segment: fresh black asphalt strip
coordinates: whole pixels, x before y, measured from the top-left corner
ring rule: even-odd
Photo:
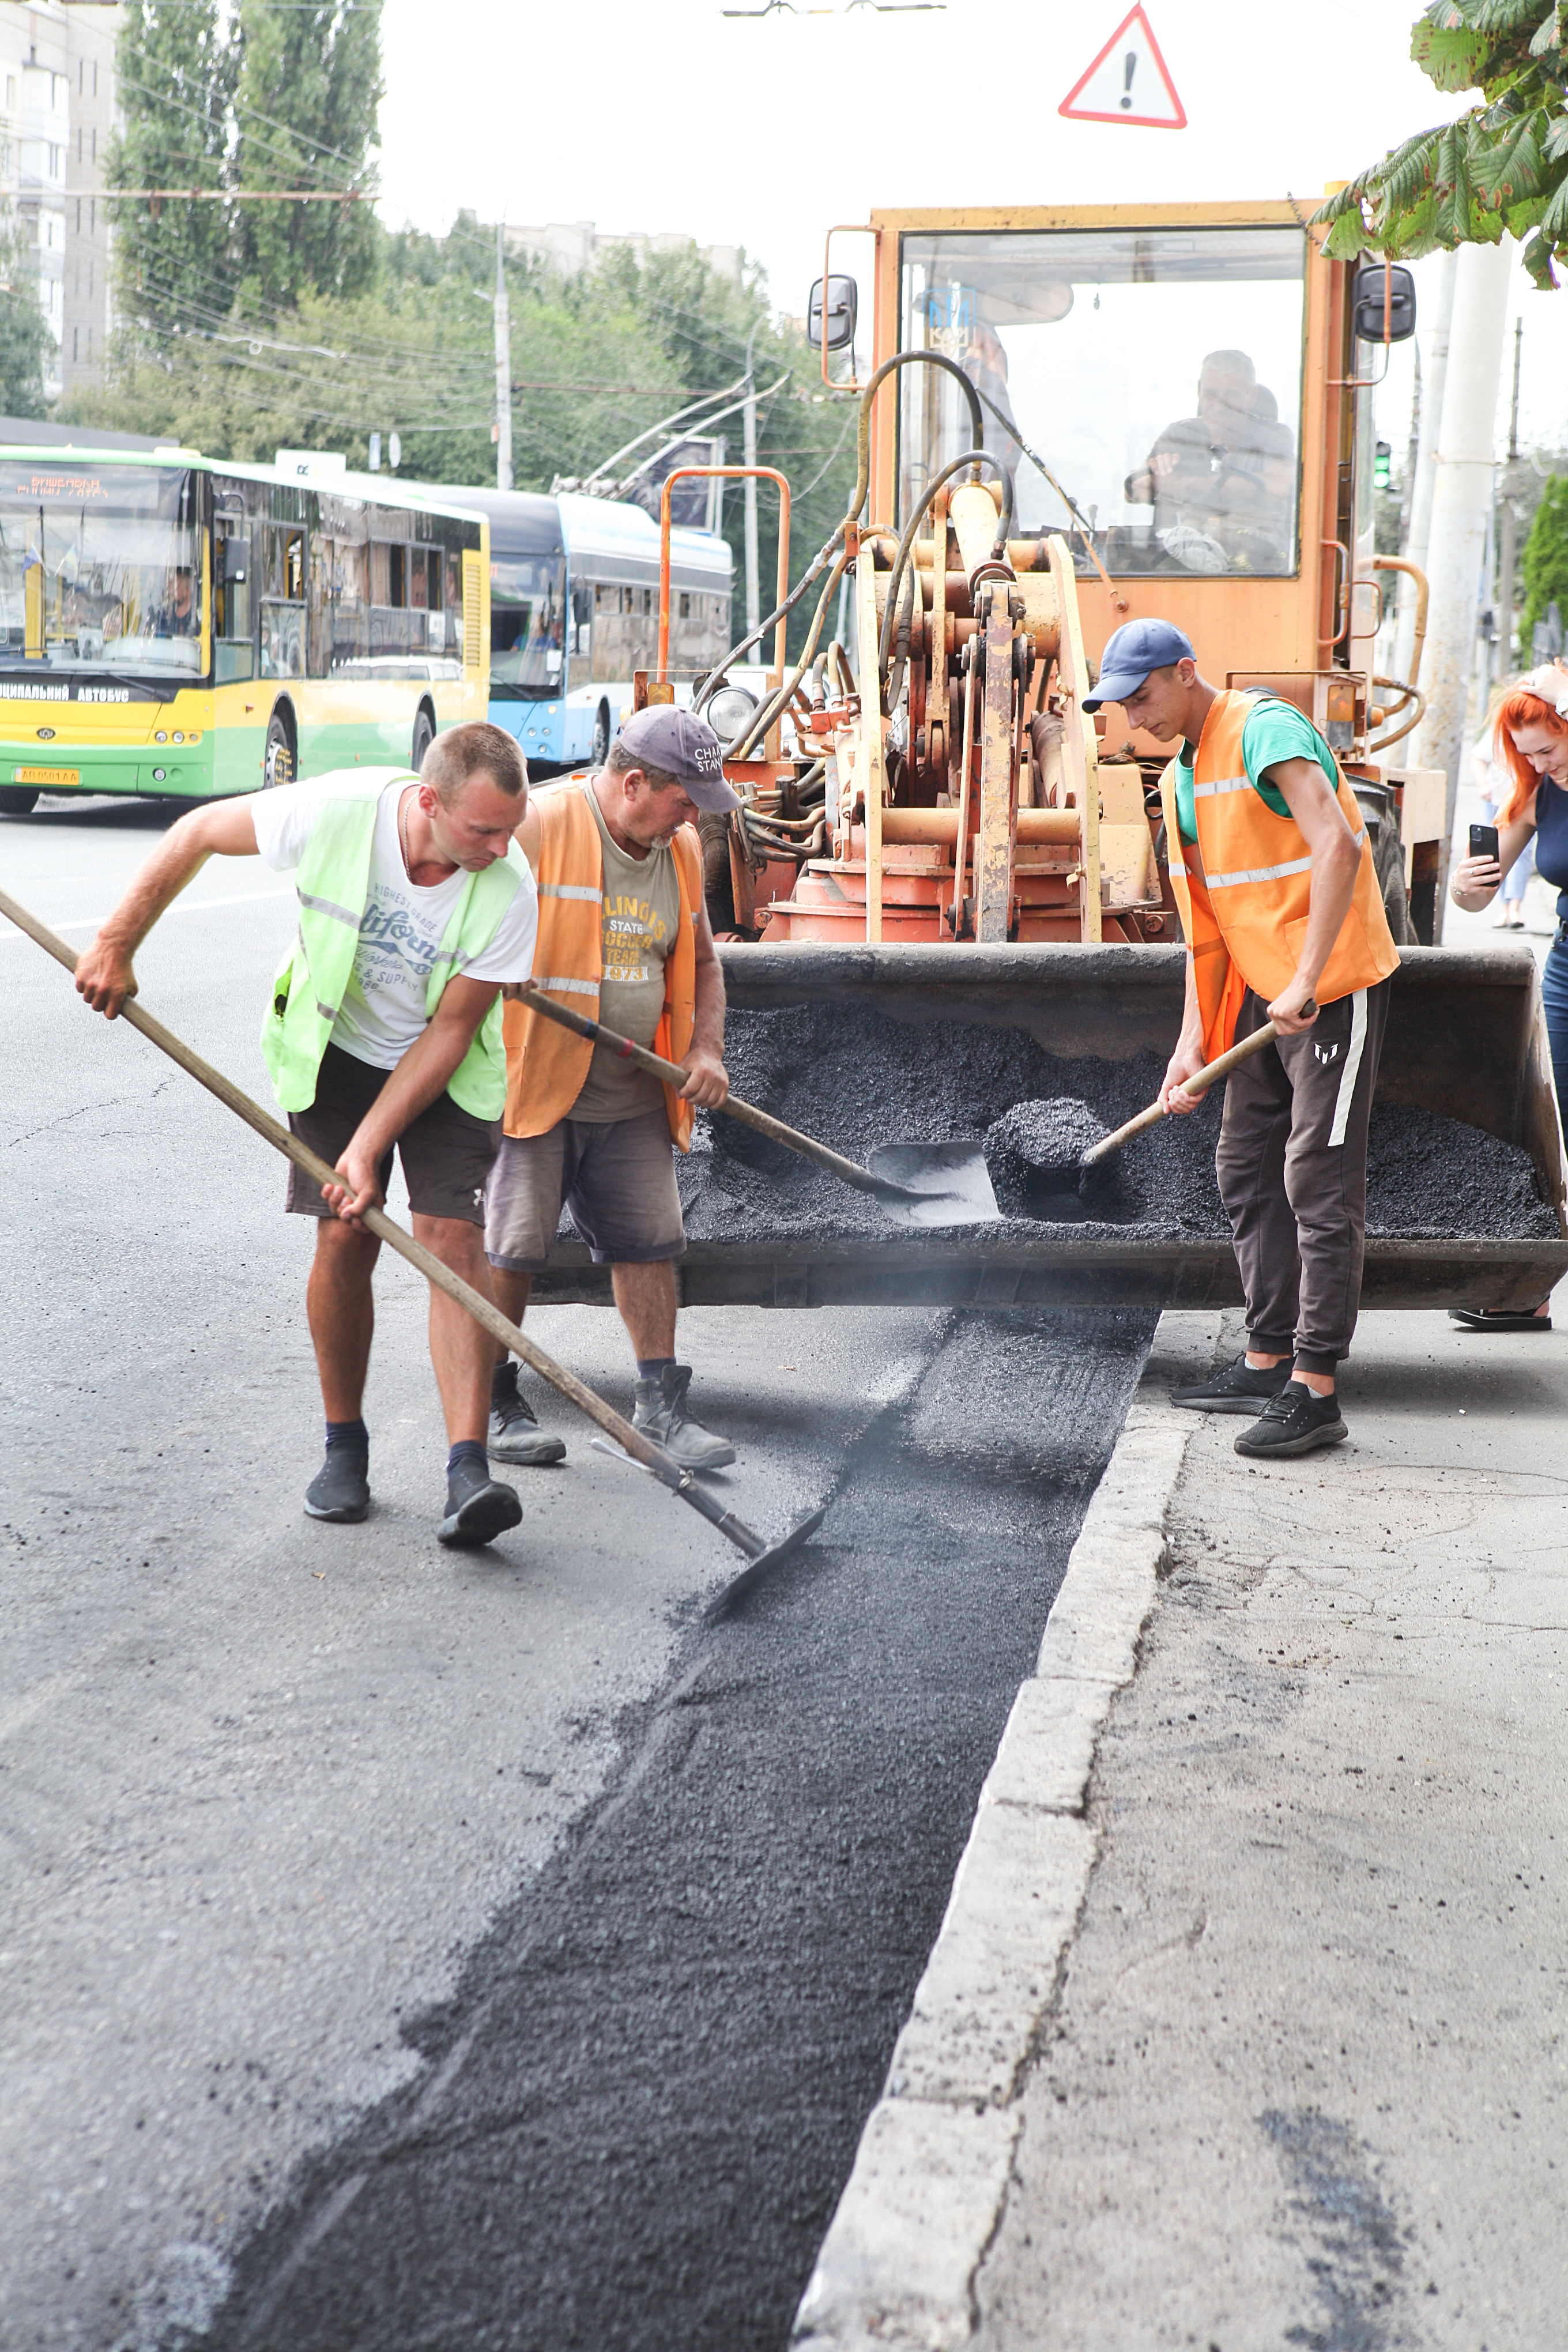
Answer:
[[[222,2352],[745,2352],[781,2347],[940,1924],[979,1792],[1019,1682],[1029,1671],[1088,1499],[1116,1438],[1152,1333],[1152,1313],[955,1317],[943,1331],[911,1403],[886,1411],[845,1462],[825,1534],[718,1622],[694,1622],[665,1690],[621,1724],[623,1762],[607,1792],[492,1929],[447,2006],[405,2028],[426,2062],[419,2078],[302,2171],[287,2203],[237,2255],[234,2289],[203,2346]]]

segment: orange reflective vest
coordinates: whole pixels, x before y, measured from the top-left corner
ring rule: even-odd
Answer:
[[[603,961],[603,856],[598,825],[585,798],[590,786],[575,779],[533,796],[542,835],[538,871],[538,929],[534,961],[534,985],[570,1009],[597,1020]],[[587,1076],[595,1045],[547,1021],[522,1003],[507,1002],[502,1021],[508,1074],[503,1131],[520,1139],[543,1134],[569,1115]],[[682,825],[672,841],[679,896],[679,929],[665,962],[665,1002],[653,1049],[670,1061],[680,1061],[690,1045],[695,1017],[696,927],[701,898],[701,856],[695,829]],[[682,1150],[689,1149],[694,1109],[667,1083],[664,1091],[672,1137]]]
[[[1161,786],[1173,890],[1192,958],[1207,1061],[1231,1045],[1243,995],[1249,985],[1266,1005],[1294,978],[1309,915],[1311,858],[1295,820],[1273,812],[1247,777],[1241,744],[1246,721],[1262,696],[1231,689],[1217,696],[1205,721],[1194,759],[1195,850],[1180,836],[1173,762],[1165,769]],[[1398,967],[1398,954],[1389,930],[1363,814],[1342,772],[1337,780],[1338,803],[1361,849],[1360,866],[1350,908],[1314,993],[1321,1004],[1379,983]]]

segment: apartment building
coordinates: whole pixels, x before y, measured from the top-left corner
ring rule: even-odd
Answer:
[[[36,276],[52,344],[45,364],[44,396],[53,402],[78,382],[98,380],[110,324],[108,224],[100,197],[114,104],[114,51],[121,11],[118,5],[61,5],[61,0],[0,0],[0,222],[20,227],[20,265]]]

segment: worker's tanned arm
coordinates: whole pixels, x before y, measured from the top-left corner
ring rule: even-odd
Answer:
[[[132,966],[133,954],[158,919],[213,855],[240,856],[258,854],[249,795],[190,811],[172,826],[78,962],[75,984],[89,1006],[112,1020],[136,987]]]
[[[1309,914],[1294,978],[1268,1007],[1268,1016],[1282,1035],[1299,1034],[1312,1025],[1317,1012],[1303,1015],[1301,1008],[1314,997],[1317,982],[1331,953],[1350,908],[1360,865],[1360,848],[1321,766],[1313,760],[1298,758],[1278,762],[1263,772],[1262,781],[1278,788],[1311,855]]]
[[[343,1184],[322,1186],[322,1195],[334,1213],[355,1223],[365,1208],[380,1202],[377,1163],[422,1111],[443,1094],[499,992],[499,985],[458,976],[449,981],[427,1027],[403,1055],[335,1165],[344,1180]]]
[[[689,1074],[681,1097],[707,1108],[721,1107],[731,1088],[722,1058],[726,1003],[723,980],[705,906],[699,900],[695,926],[695,1000],[692,1040],[682,1065]]]

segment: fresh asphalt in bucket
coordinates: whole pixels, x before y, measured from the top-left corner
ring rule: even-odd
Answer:
[[[216,2352],[399,2352],[399,2348],[731,2352],[782,2346],[940,1923],[981,1786],[1019,1681],[1028,1673],[1092,1485],[1114,1440],[1152,1334],[1152,1316],[1112,1313],[953,1318],[910,1396],[875,1419],[844,1462],[824,1534],[718,1623],[695,1621],[662,1688],[620,1721],[620,1768],[541,1873],[502,1913],[446,2004],[404,2024],[423,2062],[416,2079],[301,2169],[274,2216],[236,2255],[233,2289],[203,2343]]]

